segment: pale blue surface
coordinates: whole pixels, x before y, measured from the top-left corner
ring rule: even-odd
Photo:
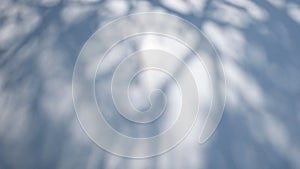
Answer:
[[[5,0],[0,2],[0,152],[0,168],[108,168],[254,168],[300,168],[300,135],[299,131],[300,125],[300,50],[299,46],[300,42],[300,1],[286,1],[276,6],[267,1],[254,0],[249,3],[229,1],[207,1],[202,8],[194,9],[194,13],[186,13],[175,9],[159,1],[149,1],[148,5],[140,3],[128,3],[126,8],[118,7],[119,3],[111,5],[112,1],[90,2],[69,1],[49,3],[32,0],[9,1]],[[215,44],[223,59],[228,81],[228,98],[223,118],[216,132],[207,144],[200,146],[196,145],[186,150],[182,149],[169,154],[145,160],[131,160],[113,156],[96,147],[86,136],[81,129],[77,120],[73,107],[71,89],[72,72],[76,59],[81,48],[90,35],[95,31],[105,22],[122,15],[134,12],[154,9],[154,7],[179,16],[188,20],[205,31]],[[197,6],[192,5],[187,9],[192,9]],[[257,8],[264,13],[257,13]]]

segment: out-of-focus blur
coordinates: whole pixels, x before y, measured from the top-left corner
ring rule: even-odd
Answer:
[[[192,168],[300,168],[300,132],[300,82],[299,78],[300,70],[300,3],[296,0],[239,0],[212,1],[208,0],[155,0],[151,1],[87,0],[15,0],[1,0],[0,5],[0,168],[98,168],[102,169],[121,168]],[[167,84],[166,90],[168,101],[166,109],[168,113],[159,121],[155,121],[155,127],[126,123],[122,116],[113,116],[117,109],[108,98],[111,90],[108,80],[122,59],[138,49],[161,48],[168,49],[187,61],[198,82],[200,104],[200,116],[188,136],[175,148],[161,155],[144,159],[133,159],[116,156],[98,147],[87,135],[81,127],[74,108],[72,94],[72,79],[75,63],[82,48],[93,33],[111,21],[122,16],[140,12],[162,12],[175,15],[190,22],[206,34],[214,45],[222,61],[222,66],[225,72],[227,97],[224,113],[216,131],[203,145],[198,143],[204,118],[201,112],[207,112],[213,92],[203,65],[196,59],[190,59],[179,45],[168,39],[149,35],[129,40],[110,53],[100,69],[95,75],[95,97],[107,121],[115,130],[132,137],[150,137],[165,131],[178,116],[178,109],[180,109],[180,90],[176,90],[176,81],[167,81],[170,77],[153,71],[139,74],[132,82],[130,91],[134,107],[143,111],[149,108],[148,96],[151,89]],[[165,60],[138,59],[131,63],[124,75],[144,65],[155,63],[163,65],[168,64]],[[154,96],[153,105],[161,106],[165,100],[164,95]],[[106,140],[123,149],[129,148],[116,140]],[[181,35],[194,40],[189,31],[180,29]],[[174,68],[181,79],[185,77],[180,66]],[[128,29],[125,25],[124,30],[112,29],[111,34]],[[129,151],[144,151],[138,146]],[[191,104],[196,99],[190,99]],[[120,86],[122,81],[117,81]],[[89,112],[89,107],[84,108]],[[114,87],[118,90],[118,85]],[[156,111],[155,106],[152,111]]]

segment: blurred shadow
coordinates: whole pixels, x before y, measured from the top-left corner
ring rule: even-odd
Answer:
[[[300,31],[300,5],[299,1],[270,0],[266,1],[252,0],[239,1],[235,0],[217,1],[169,1],[165,0],[141,1],[119,1],[73,0],[13,1],[5,0],[0,3],[0,103],[1,107],[0,118],[0,168],[190,168],[300,168],[300,147],[299,143],[300,135],[298,130],[300,121],[300,62],[299,57]],[[126,14],[143,11],[162,11],[174,14],[189,21],[204,31],[216,46],[224,65],[228,86],[226,108],[217,131],[207,143],[200,145],[193,141],[199,132],[197,126],[186,140],[178,147],[165,155],[143,160],[131,160],[114,156],[96,147],[88,138],[80,127],[73,108],[72,97],[72,74],[77,56],[85,42],[93,33],[110,20]],[[102,74],[101,79],[112,73],[110,69],[106,75]],[[124,128],[121,123],[115,127]],[[160,131],[158,126],[153,132]],[[108,109],[113,105],[108,104]]]

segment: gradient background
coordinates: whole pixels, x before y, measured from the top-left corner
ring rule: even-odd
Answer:
[[[0,169],[23,168],[98,168],[102,169],[109,168],[227,168],[300,168],[300,79],[300,47],[300,2],[296,0],[229,0],[223,1],[187,0],[122,1],[110,0],[103,1],[89,0],[1,0],[0,7]],[[216,132],[206,144],[200,145],[187,139],[183,144],[166,154],[149,159],[135,160],[118,157],[105,152],[92,143],[80,127],[72,104],[72,73],[78,53],[88,38],[103,25],[113,19],[127,14],[148,11],[158,11],[167,12],[186,19],[204,31],[215,45],[223,61],[228,85],[226,107],[220,124]]]

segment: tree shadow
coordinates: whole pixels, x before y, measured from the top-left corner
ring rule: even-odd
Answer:
[[[58,1],[53,3],[46,1],[2,1],[0,7],[0,88],[1,92],[0,103],[1,107],[0,124],[0,168],[189,168],[300,168],[300,164],[297,158],[300,154],[299,136],[300,108],[299,102],[300,96],[299,81],[300,65],[299,59],[300,29],[299,17],[300,5],[298,1],[262,1],[256,0],[239,2],[234,0],[222,1],[206,1],[197,3],[193,1],[181,2],[187,7],[185,12],[176,8],[165,1],[123,1],[119,3],[112,1]],[[223,61],[228,86],[226,107],[220,124],[216,132],[208,142],[202,145],[184,140],[182,148],[178,147],[167,154],[153,158],[142,160],[131,160],[113,156],[102,150],[96,148],[81,129],[74,110],[72,100],[72,74],[76,59],[80,50],[88,38],[100,27],[110,20],[129,13],[155,10],[160,10],[176,15],[189,21],[205,32],[215,45]]]

